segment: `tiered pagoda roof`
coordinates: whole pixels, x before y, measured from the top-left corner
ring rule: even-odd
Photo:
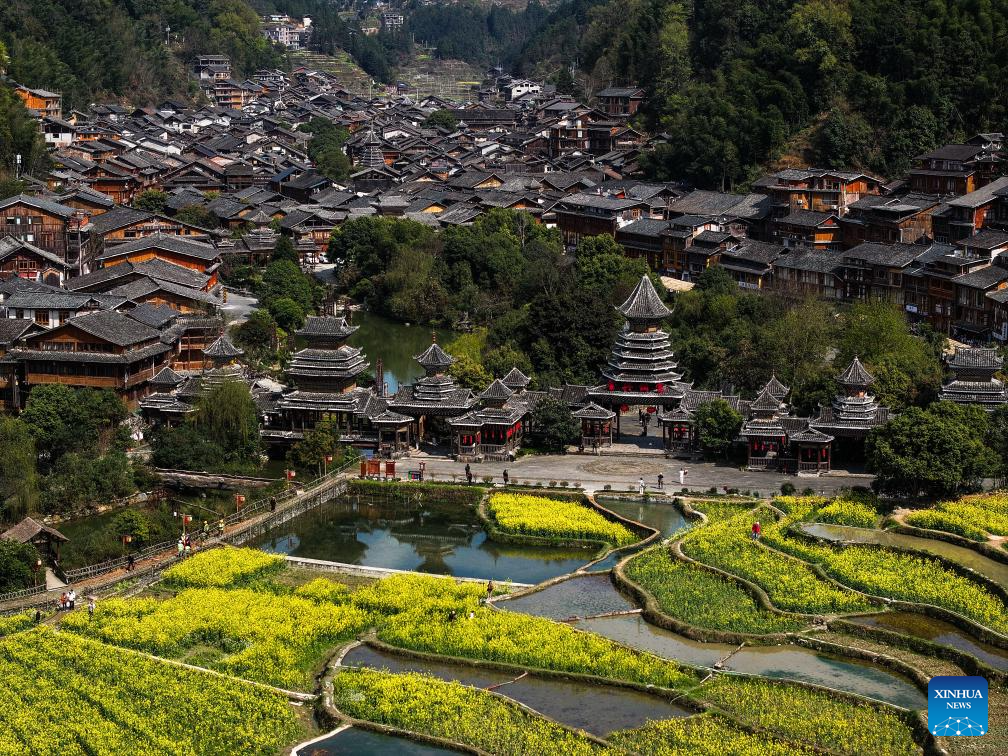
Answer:
[[[840,436],[863,437],[872,429],[887,422],[890,416],[889,409],[878,404],[876,397],[866,391],[875,380],[856,355],[849,366],[838,376],[837,381],[845,391],[835,396],[830,407],[822,407],[818,418],[812,421],[811,426],[820,431]]]
[[[771,378],[765,386],[764,389],[770,392],[774,396],[782,400],[787,396],[790,391],[790,388],[784,384],[777,378],[775,373],[772,373]]]
[[[683,374],[678,371],[668,335],[658,324],[672,313],[662,301],[649,278],[643,275],[640,281],[626,301],[616,309],[628,319],[624,329],[618,334],[607,362],[601,371],[606,384],[590,389],[589,393],[593,401],[610,404],[614,402],[639,404],[644,403],[665,403],[680,399],[690,385],[682,383]]]
[[[526,389],[532,380],[516,367],[512,367],[510,371],[501,379],[506,386],[516,393],[520,392]]]
[[[655,324],[670,316],[672,312],[661,299],[648,276],[644,275],[631,294],[617,309],[632,323],[638,322]]]
[[[424,369],[426,374],[411,385],[402,387],[389,402],[389,406],[393,411],[417,416],[425,414],[445,416],[458,416],[471,409],[476,402],[476,398],[471,390],[458,387],[446,370],[454,362],[454,358],[449,355],[434,341],[424,352],[414,358]]]
[[[344,345],[336,349],[324,349],[308,348],[298,351],[293,357],[287,371],[288,376],[299,386],[303,383],[315,385],[322,381],[332,382],[332,388],[337,389],[354,382],[369,366],[361,348]]]
[[[303,327],[295,332],[296,335],[305,339],[309,345],[318,348],[323,348],[330,345],[338,346],[344,343],[348,337],[358,330],[360,326],[354,326],[347,323],[345,317],[325,316],[308,316]]]
[[[226,335],[222,335],[204,350],[205,356],[217,361],[234,359],[244,354],[243,350],[236,346],[228,339]]]
[[[1002,381],[994,377],[996,372],[1002,369],[1003,361],[994,348],[973,348],[959,347],[947,361],[948,366],[953,373],[953,380],[943,386],[939,392],[939,398],[959,404],[973,404],[981,406],[990,411],[1008,402],[1008,390]]]

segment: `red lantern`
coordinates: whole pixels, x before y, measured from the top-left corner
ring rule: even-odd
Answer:
[[[656,407],[652,406],[648,406],[646,410],[648,414],[654,414],[656,411]]]
[[[624,404],[620,406],[620,409],[621,413],[625,413],[629,411],[629,406],[625,404]]]
[[[649,387],[645,384],[641,384],[640,386],[640,390],[642,393],[645,392],[649,391]]]
[[[631,386],[628,384],[623,384],[623,391],[625,391],[626,392],[631,390]]]
[[[615,390],[615,386],[614,382],[610,381],[609,383],[608,381],[608,390],[611,392]]]
[[[664,392],[664,385],[663,383],[659,383],[657,384],[656,385],[656,392],[660,394]]]
[[[827,458],[828,451],[826,447],[823,447],[821,451],[821,456],[823,460],[826,460]]]

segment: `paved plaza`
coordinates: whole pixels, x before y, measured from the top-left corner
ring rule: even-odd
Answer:
[[[636,489],[642,476],[649,490],[656,490],[658,473],[664,474],[665,489],[674,492],[680,490],[678,478],[680,468],[687,468],[686,487],[698,493],[706,491],[713,485],[720,490],[725,486],[757,492],[764,496],[779,492],[782,484],[788,481],[799,490],[811,488],[818,492],[831,493],[843,488],[871,485],[872,475],[837,471],[817,477],[798,477],[770,472],[742,470],[728,465],[705,462],[687,462],[655,456],[596,456],[589,454],[527,456],[508,463],[485,462],[470,465],[476,481],[490,475],[500,484],[503,471],[507,469],[511,481],[530,482],[568,481],[571,486],[579,484],[590,492],[601,490],[608,484],[615,490]],[[453,461],[442,456],[431,456],[421,452],[399,462],[397,472],[404,474],[405,470],[418,469],[420,460],[424,461],[428,480],[465,480],[465,464]]]

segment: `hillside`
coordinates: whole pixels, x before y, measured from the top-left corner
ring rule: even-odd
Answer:
[[[67,3],[56,0],[6,0],[0,4],[0,41],[5,43],[11,58],[8,74],[24,84],[63,92],[65,108],[80,106],[99,99],[125,99],[140,106],[169,95],[183,95],[190,91],[185,64],[200,53],[221,53],[230,55],[239,75],[252,73],[256,68],[281,64],[284,57],[273,50],[260,34],[258,14],[243,0],[76,0]],[[170,27],[171,45],[166,44],[166,27]]]
[[[795,136],[810,142],[814,159],[821,164],[855,166],[887,176],[900,175],[913,155],[943,142],[966,138],[976,132],[1008,129],[1008,103],[1002,83],[1008,78],[1008,2],[1001,0],[711,0],[565,0],[514,59],[518,71],[543,73],[577,59],[589,92],[612,83],[639,82],[649,93],[648,127],[674,136],[650,163],[655,177],[687,178],[704,187],[743,187],[761,167],[779,158]]]

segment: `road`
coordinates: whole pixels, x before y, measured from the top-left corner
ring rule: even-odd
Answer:
[[[507,469],[511,481],[558,482],[565,480],[572,486],[579,484],[589,491],[602,490],[607,483],[614,490],[636,490],[642,476],[649,491],[657,488],[657,475],[662,472],[666,490],[677,491],[681,488],[678,482],[679,469],[684,466],[688,471],[685,482],[686,487],[695,492],[703,492],[714,486],[721,490],[724,486],[755,492],[768,496],[779,491],[782,484],[788,482],[800,490],[811,488],[817,492],[831,493],[843,488],[869,485],[872,478],[868,475],[835,471],[821,477],[798,477],[769,472],[740,470],[736,467],[705,462],[685,463],[653,456],[601,456],[571,454],[561,455],[526,456],[509,463],[486,462],[470,465],[476,480],[492,475],[495,482],[500,482],[503,471]],[[417,469],[420,459],[426,463],[427,478],[437,480],[465,480],[465,465],[440,456],[431,456],[421,452],[399,462],[397,473],[405,475],[405,470]]]
[[[244,322],[248,317],[250,313],[258,308],[258,300],[254,297],[244,295],[228,289],[227,296],[227,303],[220,308],[225,313],[229,323],[235,325]]]

